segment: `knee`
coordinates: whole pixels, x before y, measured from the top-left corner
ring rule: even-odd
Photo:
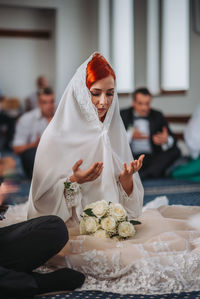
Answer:
[[[52,233],[56,234],[55,235],[55,238],[56,240],[61,246],[62,247],[67,243],[68,239],[68,231],[66,225],[63,220],[59,217],[54,215],[52,215],[48,217],[50,217],[50,221],[52,228]]]
[[[61,250],[67,242],[68,240],[68,231],[66,226],[64,222],[60,217],[54,215],[50,215],[48,216],[42,216],[44,223],[45,228],[48,229],[48,236],[51,237],[51,238],[54,243],[56,239],[56,243],[59,250]]]

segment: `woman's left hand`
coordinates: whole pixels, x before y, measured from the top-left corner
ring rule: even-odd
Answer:
[[[125,163],[123,164],[123,168],[121,174],[120,172],[120,177],[119,179],[121,184],[123,188],[129,196],[131,194],[133,187],[132,179],[132,175],[136,172],[142,167],[142,163],[145,155],[140,155],[140,156],[138,159],[131,162],[130,163],[127,167],[127,164]]]
[[[131,162],[130,163],[128,167],[126,163],[123,164],[123,169],[120,175],[120,178],[123,178],[132,177],[133,173],[137,172],[142,167],[142,163],[145,155],[140,155],[139,159],[137,160],[135,160]]]

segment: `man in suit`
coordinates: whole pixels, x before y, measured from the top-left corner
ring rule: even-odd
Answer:
[[[145,154],[145,157],[143,161],[143,166],[140,171],[140,175],[142,179],[149,178],[156,178],[164,176],[167,169],[180,155],[180,151],[176,145],[176,140],[170,129],[166,120],[161,112],[151,108],[152,95],[147,88],[139,88],[135,90],[132,107],[121,111],[121,116],[125,126],[134,158],[137,159],[141,154]]]

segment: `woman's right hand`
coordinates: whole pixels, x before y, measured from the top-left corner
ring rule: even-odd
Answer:
[[[72,168],[73,172],[73,174],[70,178],[71,183],[72,182],[76,182],[80,184],[87,182],[92,181],[98,178],[100,175],[103,169],[103,162],[95,162],[86,170],[82,170],[80,167],[80,166],[83,162],[83,160],[80,160],[76,162]]]

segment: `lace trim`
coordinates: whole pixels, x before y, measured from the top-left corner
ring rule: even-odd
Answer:
[[[65,185],[63,193],[64,195],[66,204],[68,208],[71,208],[76,206],[79,201],[81,194],[81,189],[79,184],[77,183],[71,183],[69,177],[67,177],[66,182],[63,184],[69,184],[69,186],[67,186]]]
[[[189,254],[184,252],[177,254],[175,253],[167,254],[161,257],[147,258],[123,268],[120,264],[120,254],[119,252],[114,255],[112,259],[112,264],[108,263],[107,258],[99,251],[93,250],[84,254],[84,258],[87,263],[87,266],[82,266],[75,268],[87,274],[86,281],[80,290],[99,290],[105,292],[111,292],[125,294],[154,294],[175,293],[195,291],[200,290],[200,255],[192,253]]]
[[[130,195],[129,197],[123,188],[119,180],[118,179],[117,183],[120,193],[120,197],[122,198],[119,198],[125,201],[130,200],[132,199],[133,191]]]
[[[99,120],[97,110],[93,104],[92,104],[90,92],[87,87],[86,84],[86,72],[87,66],[89,62],[92,58],[95,53],[94,53],[79,67],[74,76],[72,80],[73,87],[74,91],[74,95],[77,101],[82,112],[85,116],[88,122],[96,121],[96,126],[100,128],[101,130],[103,126],[105,128],[108,130],[114,111],[117,100],[117,93],[115,89],[115,91],[114,98],[112,102],[111,106],[108,111],[105,119],[103,125]]]

